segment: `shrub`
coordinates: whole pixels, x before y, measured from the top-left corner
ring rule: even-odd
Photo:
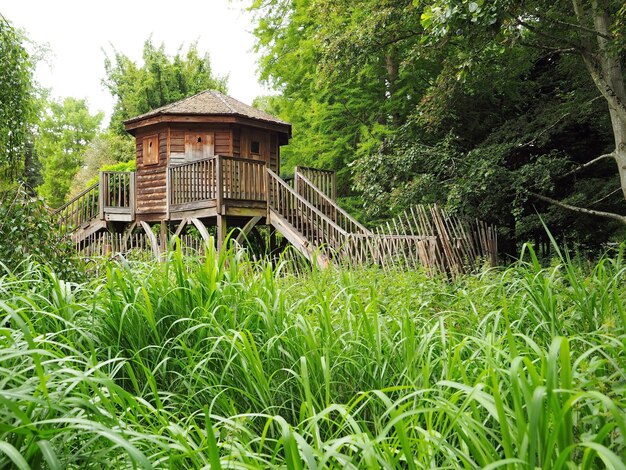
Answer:
[[[78,277],[82,271],[81,262],[76,259],[76,252],[72,242],[64,236],[58,224],[57,218],[51,213],[42,198],[33,197],[26,192],[23,186],[16,186],[0,193],[0,260],[9,271],[20,271],[24,269],[30,260],[49,265],[60,277],[74,279]]]

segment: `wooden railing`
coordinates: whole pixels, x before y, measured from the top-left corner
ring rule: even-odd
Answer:
[[[100,173],[100,193],[103,203],[100,208],[102,218],[105,212],[134,214],[135,204],[135,172],[123,172],[108,171]]]
[[[170,204],[174,208],[203,201],[216,200],[219,208],[223,199],[232,199],[254,201],[266,201],[267,197],[265,162],[233,157],[218,156],[169,167]]]
[[[281,216],[311,243],[317,248],[333,255],[339,254],[346,242],[348,233],[340,227],[300,195],[271,170],[267,168],[268,180],[268,205]]]
[[[223,192],[222,197],[225,199],[232,199],[258,201],[267,201],[266,181],[266,162],[234,157],[217,156],[218,164],[218,177],[222,184]]]
[[[68,233],[86,224],[99,216],[99,184],[96,183],[83,191],[70,201],[53,212],[60,217],[61,224]]]
[[[319,188],[297,169],[294,178],[294,183],[297,193],[307,200],[345,231],[351,234],[371,234],[371,231],[366,228],[339,206],[335,201],[331,199],[323,192]]]
[[[311,182],[323,193],[329,198],[334,201],[337,197],[336,190],[336,183],[335,172],[330,170],[325,170],[301,166],[297,166],[295,169],[295,173],[294,177],[299,174],[307,178]]]
[[[168,169],[169,173],[169,190],[170,204],[175,206],[194,202],[212,200],[217,198],[217,160],[215,156],[210,158],[199,160],[193,162],[172,166]]]

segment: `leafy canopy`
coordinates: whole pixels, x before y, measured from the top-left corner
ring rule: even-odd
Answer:
[[[29,126],[34,116],[32,103],[33,85],[33,63],[24,45],[25,40],[22,34],[18,31],[0,14],[0,174],[9,181],[14,180],[22,167]]]
[[[110,124],[111,129],[121,134],[125,134],[123,121],[164,105],[171,103],[205,90],[210,89],[226,92],[227,77],[218,77],[213,74],[208,53],[200,54],[196,43],[192,43],[185,53],[181,46],[173,58],[165,52],[165,45],[155,46],[150,38],[143,47],[143,64],[139,65],[117,50],[113,49],[113,57],[106,56],[105,62],[106,76],[103,82],[116,100]]]
[[[43,196],[52,207],[60,206],[65,202],[73,179],[83,164],[85,149],[97,133],[103,117],[102,113],[91,115],[85,100],[68,97],[61,102],[51,101],[47,110],[39,125],[39,132],[35,143],[38,155],[43,165],[43,184],[38,188],[39,194]]]

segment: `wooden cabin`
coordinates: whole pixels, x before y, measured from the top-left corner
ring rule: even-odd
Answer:
[[[57,211],[77,244],[83,246],[91,240],[91,236],[104,231],[129,233],[142,226],[147,236],[153,237],[150,224],[161,224],[161,241],[171,233],[180,234],[186,224],[194,224],[208,242],[209,238],[207,227],[217,226],[217,243],[219,248],[230,227],[239,227],[243,236],[258,224],[271,225],[308,256],[312,255],[315,245],[327,243],[321,226],[328,228],[334,223],[320,211],[332,207],[333,215],[344,214],[334,203],[335,193],[334,172],[302,168],[295,173],[301,185],[312,183],[307,193],[309,198],[315,196],[316,202],[308,201],[294,186],[279,177],[281,146],[287,144],[291,134],[291,125],[270,115],[216,91],[208,90],[128,120],[124,123],[126,129],[136,139],[136,172],[101,172],[99,182],[86,190]],[[346,213],[345,220],[353,220]]]
[[[413,217],[417,233],[404,227],[411,227],[410,220],[400,221],[401,232],[394,221],[395,234],[389,225],[373,234],[336,203],[335,172],[296,166],[293,179],[286,181],[280,177],[280,149],[291,137],[291,125],[216,91],[205,91],[124,122],[127,131],[136,138],[136,172],[101,171],[99,181],[56,211],[80,251],[93,244],[108,247],[102,240],[118,240],[121,252],[128,246],[127,242],[140,229],[157,255],[162,251],[169,236],[182,234],[189,224],[197,228],[205,242],[211,243],[208,227],[216,226],[215,243],[220,248],[230,227],[239,227],[237,241],[242,242],[259,225],[270,225],[270,233],[278,232],[304,255],[321,266],[327,266],[332,259],[347,260],[351,263],[375,263],[385,267],[396,258],[404,265],[418,264],[452,272],[461,271],[463,259],[474,259],[489,252],[495,260],[495,230],[479,227],[479,244],[464,243],[457,235],[452,246],[441,216],[434,210],[432,223],[418,224],[428,219],[426,212]],[[153,224],[160,225],[160,241],[153,232]],[[454,246],[471,247],[456,253]],[[435,237],[433,226],[444,234]],[[454,233],[466,233],[458,226]]]
[[[199,165],[195,162],[210,161],[216,155],[250,160],[247,170],[251,174],[241,175],[229,174],[228,176],[242,176],[255,177],[254,170],[264,170],[257,162],[279,174],[280,146],[287,144],[291,134],[291,125],[263,112],[216,91],[208,90],[124,122],[126,130],[136,138],[136,220],[154,222],[164,220],[180,220],[191,211],[200,216],[215,215],[206,204],[198,204],[191,192],[200,188],[194,178],[217,168],[206,165]],[[240,171],[244,161],[228,161],[229,170]],[[253,184],[261,185],[259,180],[248,181],[251,190]],[[226,209],[243,206],[230,204]],[[168,202],[168,190],[172,197]],[[201,172],[194,175],[194,169]],[[246,203],[247,208],[254,207]]]

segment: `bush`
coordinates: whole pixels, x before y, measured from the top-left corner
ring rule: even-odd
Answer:
[[[40,263],[46,264],[61,277],[71,279],[77,279],[82,271],[81,262],[76,259],[76,251],[70,239],[63,234],[58,224],[57,218],[52,214],[42,198],[33,197],[27,193],[23,186],[16,186],[0,193],[0,260],[7,270],[17,272],[24,270],[30,259]]]
[[[531,250],[527,261],[503,270],[492,270],[452,282],[420,272],[364,269],[313,271],[301,276],[288,276],[266,264],[251,262],[242,251],[220,254],[209,248],[204,259],[183,258],[180,250],[161,263],[110,263],[104,279],[68,286],[48,270],[35,267],[18,278],[0,280],[0,324],[11,325],[0,332],[0,400],[0,467],[9,464],[69,468],[221,468],[610,468],[624,469],[626,424],[626,311],[626,269],[622,252],[613,258],[604,258],[589,270],[564,256],[547,268],[540,265]]]

